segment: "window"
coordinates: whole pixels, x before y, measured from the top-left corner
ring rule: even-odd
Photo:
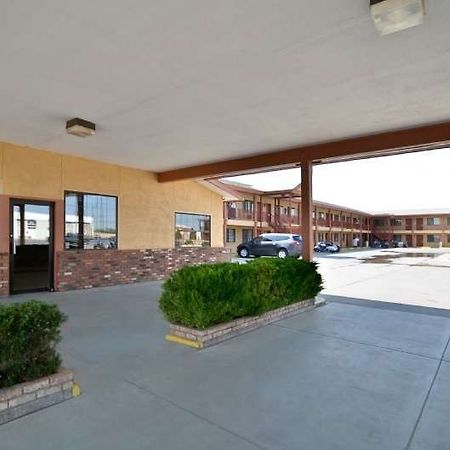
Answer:
[[[374,219],[373,223],[375,227],[376,226],[384,226],[385,224],[385,220],[383,219]]]
[[[332,218],[333,218],[334,221],[340,221],[340,215],[338,214],[333,214]]]
[[[267,240],[270,240],[275,242],[280,241],[284,241],[288,238],[287,237],[286,235],[273,235],[269,237],[271,238]],[[265,239],[266,241],[267,239],[267,238]]]
[[[227,218],[230,219],[235,219],[237,214],[236,213],[237,207],[235,202],[227,202]]]
[[[450,217],[447,217],[447,226],[449,226],[450,228]]]
[[[427,220],[427,225],[431,225],[429,226],[436,225],[440,225],[440,218],[438,217],[428,217]]]
[[[247,200],[246,199],[243,203],[243,209],[245,212],[249,212],[249,213],[253,212],[253,208],[254,206],[253,201]]]
[[[253,239],[253,229],[243,229],[242,232],[242,238],[243,242],[247,242]]]
[[[110,249],[117,248],[117,197],[101,195],[70,192],[65,192],[65,249]]]
[[[427,243],[439,243],[440,241],[439,235],[427,235]]]
[[[236,229],[232,228],[227,228],[226,231],[226,242],[230,243],[234,243],[236,240]]]
[[[211,217],[208,215],[195,214],[179,213],[175,213],[175,247],[208,247],[212,244],[210,238],[211,232]]]
[[[321,220],[325,220],[326,216],[327,215],[323,212],[319,212],[318,214],[318,218]]]
[[[450,234],[448,234],[447,237],[447,243],[449,243],[450,245]]]
[[[402,224],[402,220],[397,218],[392,218],[394,219],[390,219],[390,225],[393,226],[401,226]]]

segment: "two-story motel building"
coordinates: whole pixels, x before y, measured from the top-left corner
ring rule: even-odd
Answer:
[[[409,247],[450,247],[450,209],[446,210],[395,212],[379,214],[373,214],[350,208],[318,201],[314,201],[313,216],[314,241],[331,240],[344,248],[356,246],[363,247],[372,244],[375,240],[403,242]],[[277,191],[262,191],[244,184],[221,180],[210,182],[226,191],[234,200],[224,202],[224,217],[225,245],[235,251],[237,245],[261,233],[278,232],[302,234],[301,223],[301,208],[300,185],[292,189]]]

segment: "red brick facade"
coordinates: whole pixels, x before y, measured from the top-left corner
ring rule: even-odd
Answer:
[[[225,248],[203,248],[187,248],[135,250],[82,250],[62,251],[57,253],[56,258],[55,290],[62,291],[100,287],[131,283],[142,281],[160,280],[166,277],[175,270],[185,265],[203,263],[230,261],[230,250]]]
[[[4,296],[9,294],[9,255],[4,253],[0,253],[0,296]]]

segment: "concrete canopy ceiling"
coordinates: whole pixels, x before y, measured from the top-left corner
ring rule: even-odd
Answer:
[[[370,17],[368,0],[126,0],[67,1],[43,0],[35,4],[4,0],[0,17],[0,140],[155,171],[161,171],[262,153],[288,147],[450,120],[450,2],[446,0],[427,0],[424,25],[384,37],[379,36]],[[65,121],[76,116],[95,122],[98,131],[94,137],[83,139],[64,134]]]

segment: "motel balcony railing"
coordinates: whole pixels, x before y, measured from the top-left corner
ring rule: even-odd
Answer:
[[[233,208],[227,207],[227,218],[232,220],[236,220],[253,221],[270,223],[272,220],[272,214],[268,212],[264,209],[260,212],[259,208],[257,208],[255,213],[255,215],[253,211],[244,210],[243,208]]]
[[[297,216],[290,216],[286,214],[280,214],[274,216],[272,221],[279,224],[284,225],[288,225],[290,224],[295,225],[299,225],[300,223],[300,218]]]
[[[253,219],[253,212],[251,211],[244,210],[241,208],[232,208],[228,207],[227,210],[227,218],[229,219],[244,220],[252,221]]]
[[[429,225],[425,223],[424,222],[423,229],[426,230],[434,230],[438,231],[448,229],[447,224],[446,222],[442,223],[441,221],[441,224],[437,225]]]

